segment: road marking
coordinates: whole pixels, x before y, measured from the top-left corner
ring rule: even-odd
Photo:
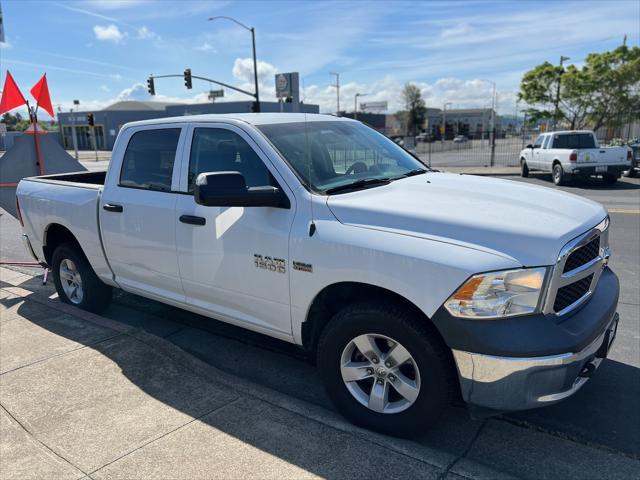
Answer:
[[[615,213],[630,214],[640,215],[640,209],[626,209],[610,208],[607,210],[611,213]]]

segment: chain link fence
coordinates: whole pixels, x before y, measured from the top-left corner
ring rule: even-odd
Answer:
[[[537,129],[528,129],[518,132],[496,132],[495,140],[489,135],[485,138],[468,139],[465,137],[452,140],[438,140],[430,142],[419,142],[416,146],[416,152],[420,159],[428,165],[435,167],[496,166],[506,167],[519,165],[519,153],[527,144],[532,143],[541,132]]]

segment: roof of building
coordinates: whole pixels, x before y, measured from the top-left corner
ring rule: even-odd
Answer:
[[[345,117],[337,117],[333,115],[304,113],[232,113],[230,114],[208,114],[158,118],[127,123],[125,127],[134,126],[156,124],[205,122],[219,122],[238,121],[256,125],[288,123],[322,121],[355,121]]]
[[[480,108],[458,109],[447,109],[446,112],[448,114],[468,114],[481,113],[490,112],[492,109],[489,107],[485,108]]]
[[[103,109],[105,111],[163,111],[167,106],[180,105],[179,103],[173,102],[144,101],[121,101],[110,105]]]

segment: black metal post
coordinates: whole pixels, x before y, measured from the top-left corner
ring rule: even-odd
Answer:
[[[255,35],[255,28],[252,27],[250,30],[252,35],[253,56],[254,70],[255,93],[257,112],[261,111],[259,96],[258,77],[258,69],[256,56]]]

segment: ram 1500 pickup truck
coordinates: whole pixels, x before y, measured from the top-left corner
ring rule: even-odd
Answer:
[[[614,184],[623,172],[630,169],[633,157],[631,149],[625,146],[621,147],[600,147],[593,131],[558,131],[543,134],[538,137],[533,144],[528,145],[521,151],[520,156],[521,176],[528,177],[530,171],[539,171],[552,174],[552,179],[556,185],[563,185],[573,179],[601,175],[604,182],[608,184]]]
[[[510,181],[436,172],[376,131],[356,121],[324,115],[286,114],[197,115],[129,123],[120,130],[107,172],[54,175],[24,179],[18,185],[17,196],[26,245],[40,263],[51,268],[60,300],[95,312],[107,307],[114,287],[300,345],[315,359],[328,393],[339,410],[353,422],[388,434],[407,435],[424,429],[437,420],[452,399],[462,398],[477,415],[549,405],[575,393],[592,375],[611,347],[617,328],[618,279],[609,268],[608,213],[600,204],[555,190]]]

